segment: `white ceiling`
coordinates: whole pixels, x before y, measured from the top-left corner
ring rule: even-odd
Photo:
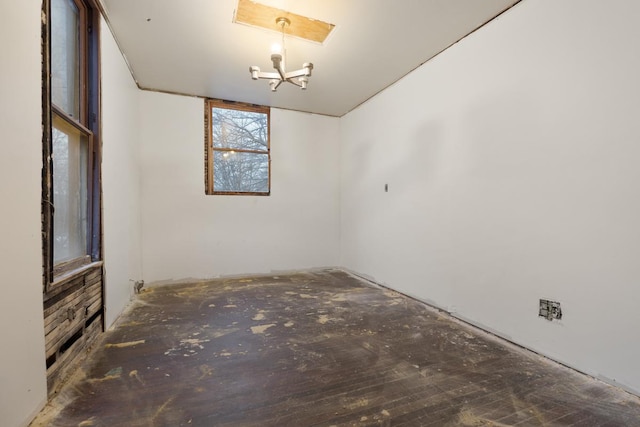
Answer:
[[[277,32],[232,23],[238,0],[102,0],[108,21],[140,88],[252,103],[334,116],[342,116],[520,0],[258,0],[263,4],[334,24],[335,29],[323,45],[294,38],[286,38],[288,70],[298,69],[303,62],[312,62],[314,67],[307,91],[303,91],[290,84],[284,84],[273,94],[266,80],[255,81],[250,78],[249,66],[257,65],[264,71],[271,71],[270,46],[281,37]]]

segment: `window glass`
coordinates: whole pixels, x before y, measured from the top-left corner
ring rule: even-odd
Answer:
[[[219,148],[224,148],[267,151],[268,146],[268,119],[267,114],[256,112],[239,110],[218,108],[213,107],[212,111],[213,139],[214,147]]]
[[[80,49],[79,26],[80,22],[78,6],[71,0],[51,0],[51,91],[52,103],[77,120],[80,119]]]
[[[263,154],[232,151],[216,151],[214,155],[214,192],[248,192],[265,193],[269,191],[269,162],[267,154]]]
[[[88,138],[64,120],[54,114],[52,132],[53,190],[54,219],[53,224],[54,246],[54,264],[74,259],[87,254],[87,200]]]

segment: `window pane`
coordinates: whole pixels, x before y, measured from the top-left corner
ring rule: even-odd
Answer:
[[[212,120],[213,144],[215,148],[225,148],[266,151],[268,150],[268,118],[267,114],[240,110],[217,108],[212,108]]]
[[[269,165],[268,154],[261,154],[240,152],[214,151],[214,191],[231,192],[252,192],[269,193],[268,185]]]
[[[80,51],[79,36],[79,11],[73,0],[51,0],[51,89],[52,103],[59,107],[74,118],[79,119],[80,67],[79,55]]]
[[[88,138],[63,120],[54,115],[52,132],[53,182],[53,203],[55,208],[53,216],[54,248],[54,264],[76,258],[87,254],[87,184]]]

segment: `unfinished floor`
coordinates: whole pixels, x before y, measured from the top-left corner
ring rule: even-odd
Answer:
[[[102,335],[86,362],[31,425],[62,426],[452,426],[640,426],[640,399],[632,395],[539,357],[470,327],[402,295],[373,285],[339,270],[326,270],[285,275],[224,279],[196,283],[153,287],[142,292],[114,329]]]

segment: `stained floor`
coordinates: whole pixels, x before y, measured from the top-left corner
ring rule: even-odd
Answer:
[[[114,329],[105,333],[80,369],[31,425],[36,426],[513,426],[640,426],[640,398],[573,371],[480,332],[400,294],[379,288],[336,269],[275,276],[222,279],[198,283],[152,287],[142,292]]]

